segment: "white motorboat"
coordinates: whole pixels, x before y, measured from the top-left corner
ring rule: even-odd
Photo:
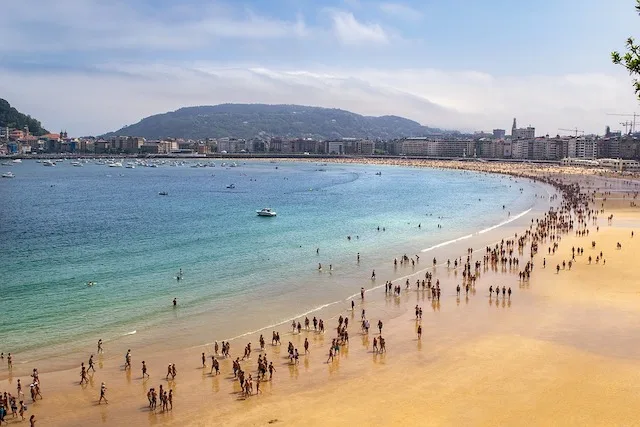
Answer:
[[[133,163],[127,163],[125,166],[125,168],[127,168],[131,169],[135,168],[135,164]]]
[[[111,163],[107,166],[112,167],[123,167],[122,163],[120,162],[113,162],[115,163]]]
[[[83,164],[81,162],[77,161],[73,161],[72,163],[71,161],[71,165],[75,167],[83,167]]]
[[[48,166],[49,167],[56,166],[56,163],[50,160],[46,160],[42,162],[43,167],[44,166]]]
[[[13,178],[16,176],[11,172],[6,172],[1,175],[3,179],[4,178]]]
[[[270,208],[263,208],[263,209],[256,211],[258,216],[265,216],[272,217],[277,215],[275,211],[274,211]]]
[[[22,163],[22,160],[20,159],[15,159],[14,158],[13,163]]]

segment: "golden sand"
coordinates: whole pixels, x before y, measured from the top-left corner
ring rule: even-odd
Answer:
[[[350,318],[350,343],[332,363],[326,363],[328,346],[334,334],[336,319],[326,320],[327,332],[324,336],[311,332],[293,336],[280,329],[284,348],[267,345],[266,353],[277,369],[272,382],[262,382],[262,394],[241,399],[237,382],[232,381],[230,360],[221,361],[222,376],[214,377],[200,367],[200,353],[211,349],[190,349],[146,355],[133,354],[133,373],[123,372],[121,355],[107,355],[98,359],[98,370],[87,387],[78,386],[79,369],[41,374],[44,399],[30,406],[28,414],[35,413],[41,426],[133,425],[309,425],[514,426],[640,425],[637,409],[640,404],[640,344],[636,338],[640,320],[640,276],[637,272],[640,249],[640,235],[631,239],[631,231],[640,224],[639,209],[609,198],[598,221],[599,232],[593,224],[588,237],[563,236],[555,255],[547,255],[547,245],[541,245],[530,282],[522,283],[516,275],[485,271],[467,300],[464,295],[458,300],[452,290],[460,278],[443,268],[436,272],[444,290],[440,306],[432,305],[423,292],[403,291],[401,298],[385,297],[384,291],[366,296],[367,311],[375,313],[369,338],[358,331],[359,309],[342,313]],[[174,390],[174,409],[166,413],[148,411],[146,390],[161,385]],[[305,335],[311,342],[311,355],[301,357],[300,366],[290,366],[285,356],[287,340],[301,350]],[[384,331],[389,353],[377,356],[370,351],[378,316],[385,322]],[[509,286],[515,291],[510,301],[488,297],[488,286],[497,284]],[[584,247],[584,256],[577,256],[574,265],[557,273],[554,266],[571,258],[571,246]],[[413,306],[423,306],[423,338],[417,340]],[[166,364],[177,363],[179,375],[174,382],[165,381]],[[97,405],[101,381],[107,382],[109,405]],[[146,359],[152,379],[142,381],[139,366]],[[16,376],[0,383],[0,390],[15,391]],[[257,351],[248,362],[242,362],[246,371],[255,374]],[[587,257],[602,251],[606,262],[588,264]],[[241,356],[245,342],[233,342],[232,357]],[[612,225],[607,224],[606,216],[614,213]],[[257,349],[257,337],[250,337],[253,347]],[[264,335],[269,344],[270,331]]]

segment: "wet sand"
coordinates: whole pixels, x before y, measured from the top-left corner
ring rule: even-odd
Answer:
[[[43,400],[29,406],[28,414],[35,413],[41,424],[57,426],[112,425],[295,425],[336,425],[348,423],[363,425],[636,425],[640,369],[640,343],[635,339],[640,322],[640,281],[635,273],[640,236],[631,237],[631,230],[640,230],[640,209],[629,207],[629,200],[610,196],[599,219],[600,231],[590,224],[590,236],[576,237],[570,232],[563,236],[555,255],[547,255],[548,242],[541,245],[530,282],[520,282],[516,271],[484,271],[469,296],[456,298],[455,287],[462,275],[439,265],[433,275],[440,280],[443,292],[440,304],[433,304],[425,291],[415,291],[415,279],[407,292],[403,282],[401,297],[387,296],[382,289],[366,293],[364,304],[372,328],[368,337],[361,334],[358,323],[361,309],[359,298],[354,313],[347,306],[339,313],[350,318],[350,344],[341,351],[335,362],[326,364],[328,347],[335,335],[336,313],[316,315],[325,320],[327,332],[323,335],[312,332],[291,335],[289,326],[278,327],[284,346],[270,346],[271,331],[265,331],[266,353],[277,369],[272,382],[262,382],[263,394],[242,400],[238,383],[231,380],[231,360],[221,360],[221,376],[209,376],[210,357],[205,371],[200,366],[200,352],[210,355],[212,348],[195,348],[141,355],[133,348],[133,370],[129,373],[122,370],[123,354],[112,355],[108,346],[88,386],[79,386],[79,368],[42,374]],[[174,390],[174,410],[166,413],[148,411],[146,391],[161,384]],[[232,342],[231,356],[242,356],[243,345],[251,340],[254,350],[251,360],[241,366],[254,377],[259,348],[256,335]],[[301,351],[304,338],[309,337],[311,354],[302,357],[298,366],[288,365],[286,346],[289,340]],[[382,318],[388,353],[378,356],[370,350],[377,320]],[[571,268],[556,273],[555,265],[571,258],[571,246],[584,246],[584,253]],[[514,292],[510,300],[488,296],[489,285],[510,286]],[[0,382],[0,391],[14,392],[17,377],[29,384],[22,368],[19,375]],[[423,306],[423,337],[417,341],[414,305]],[[101,381],[107,382],[109,405],[97,405]],[[164,380],[167,363],[176,363],[179,376],[172,382]],[[607,264],[587,264],[587,257],[602,251]],[[141,359],[150,367],[151,380],[141,380]],[[607,215],[614,213],[613,225],[607,225]],[[525,249],[520,266],[529,258]],[[438,256],[438,250],[423,257]],[[576,180],[588,180],[579,174]]]

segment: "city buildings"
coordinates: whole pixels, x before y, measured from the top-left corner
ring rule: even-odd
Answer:
[[[66,131],[38,136],[31,135],[28,129],[14,129],[0,126],[0,154],[11,155],[31,155],[55,153],[110,155],[198,155],[202,156],[220,154],[302,154],[348,156],[390,155],[440,158],[472,158],[549,161],[557,162],[565,158],[591,165],[590,160],[605,159],[640,160],[640,133],[630,134],[614,131],[607,127],[604,136],[589,135],[553,136],[535,136],[535,127],[518,128],[516,118],[512,124],[511,135],[506,135],[505,129],[495,129],[490,133],[481,131],[470,134],[451,133],[384,141],[376,141],[358,138],[345,138],[325,140],[310,138],[292,138],[270,137],[263,133],[250,139],[229,137],[198,140],[171,138],[152,140],[134,136],[126,136],[71,138]],[[622,163],[622,168],[633,169],[633,163]]]

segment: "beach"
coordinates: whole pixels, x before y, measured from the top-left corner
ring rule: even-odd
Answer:
[[[325,320],[326,333],[303,330],[294,334],[287,323],[231,341],[231,358],[220,358],[221,376],[210,375],[212,345],[166,350],[162,342],[149,343],[142,354],[132,347],[132,370],[123,370],[125,338],[115,350],[105,345],[105,355],[96,355],[96,373],[89,373],[89,385],[79,386],[79,367],[41,372],[43,397],[28,408],[45,425],[81,426],[96,423],[107,425],[296,425],[335,425],[347,423],[375,425],[635,425],[640,346],[633,337],[640,323],[640,294],[634,264],[640,245],[631,232],[639,228],[640,211],[632,205],[638,182],[601,171],[513,164],[466,165],[462,167],[526,178],[561,180],[565,183],[578,183],[585,189],[613,192],[595,195],[592,208],[603,209],[596,223],[588,222],[589,236],[576,236],[574,231],[563,232],[554,255],[547,252],[552,240],[541,240],[530,279],[519,280],[518,273],[530,259],[528,243],[522,251],[518,268],[483,268],[468,295],[457,296],[455,287],[462,282],[462,268],[446,267],[444,258],[467,257],[465,243],[473,245],[473,261],[482,261],[485,246],[524,233],[527,224],[516,223],[491,231],[489,235],[423,253],[416,268],[405,266],[381,271],[362,301],[354,283],[354,311],[349,300],[309,314]],[[251,341],[254,351],[249,360],[241,362],[243,369],[256,376],[259,334],[267,341],[265,353],[276,369],[272,380],[261,382],[261,394],[243,397],[238,382],[233,380],[231,360],[242,356],[244,346]],[[149,388],[161,385],[174,391],[173,409],[165,412],[148,410],[146,394]],[[334,361],[327,363],[328,347],[335,336],[338,316],[349,318],[349,344],[342,346]],[[416,288],[415,279],[431,271],[442,287],[442,297],[435,303],[427,290]],[[15,392],[18,377],[28,386],[30,366],[21,366],[0,382],[0,391]],[[383,320],[387,352],[380,355],[371,351],[378,320]],[[577,256],[572,267],[556,270],[555,266],[571,259],[571,247],[584,247],[584,255]],[[489,297],[488,289],[497,285],[512,288],[512,296]],[[301,352],[299,365],[289,363],[286,346],[289,341]],[[388,279],[401,286],[400,296],[388,295],[381,286]],[[402,166],[454,168],[455,164],[419,162]],[[97,405],[101,383],[106,382],[109,404]],[[166,365],[175,363],[179,371],[175,380],[165,380]],[[359,328],[363,308],[372,327],[366,335]],[[271,346],[271,329],[281,332],[283,346]],[[150,378],[143,381],[139,367],[143,359],[150,368]],[[598,257],[601,250],[605,261],[587,263],[587,256]],[[415,305],[425,310],[422,319],[416,322]],[[310,341],[310,354],[304,356],[303,339]],[[397,278],[411,276],[409,289]],[[199,357],[203,351],[207,358],[204,370]],[[419,324],[424,329],[420,340],[415,333]],[[95,353],[95,347],[86,349],[86,354]]]

